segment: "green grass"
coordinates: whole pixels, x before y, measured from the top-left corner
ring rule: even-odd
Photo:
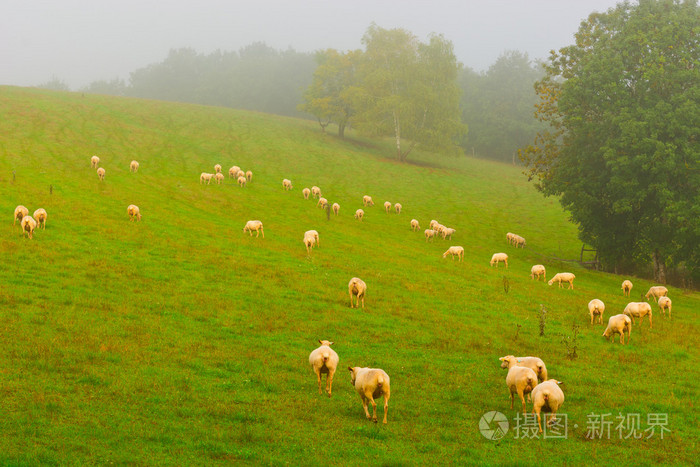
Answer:
[[[698,294],[670,287],[674,317],[663,320],[654,305],[654,328],[635,326],[628,347],[604,341],[600,325],[590,326],[586,304],[594,297],[606,302],[606,318],[623,310],[622,277],[549,261],[546,257],[577,258],[580,248],[575,229],[554,199],[542,199],[516,167],[466,158],[453,159],[420,152],[409,165],[385,158],[392,151],[380,141],[342,140],[320,133],[314,123],[228,109],[5,87],[0,87],[0,211],[7,214],[0,226],[0,279],[2,416],[0,420],[0,464],[258,464],[499,464],[580,463],[691,464],[697,460],[699,431],[694,399],[697,394]],[[509,433],[499,443],[484,439],[477,429],[480,416],[493,409],[514,418],[498,357],[509,354],[541,356],[551,376],[564,382],[570,436],[564,440],[520,440]],[[647,440],[619,440],[613,426],[613,440],[585,440],[589,413],[640,413],[644,429],[648,413],[668,413],[670,433]],[[392,387],[388,426],[365,421],[361,404],[349,383],[348,365],[381,367],[390,375]],[[320,339],[331,339],[341,359],[332,397],[319,396],[307,356]],[[217,163],[253,170],[253,182],[241,189],[227,178],[223,185],[200,186],[199,174]],[[28,241],[10,221],[16,204],[48,210],[47,228]],[[543,262],[549,274],[569,269],[577,275],[573,292],[529,280],[530,265]],[[452,241],[427,242],[408,227],[412,217],[425,229],[431,218],[458,229]],[[301,188],[318,184],[329,201],[341,204],[340,216],[330,218],[301,196]],[[346,283],[356,275],[368,284],[365,310],[349,309]],[[562,337],[580,324],[578,359],[568,361]],[[301,238],[307,229],[319,230],[321,246],[308,257]],[[241,228],[249,218],[264,221],[265,239],[244,235]],[[360,223],[351,218],[366,193],[377,202]],[[509,230],[527,238],[528,248],[514,251],[504,240]],[[509,269],[489,267],[490,255],[501,250],[510,254]],[[450,244],[465,246],[464,263],[440,257]],[[100,155],[107,179],[100,183],[89,162],[93,154]],[[386,215],[380,205],[386,200],[403,203],[402,215]],[[130,223],[125,208],[132,203],[141,207],[142,223]],[[541,303],[548,311],[545,336],[540,338],[538,316]],[[635,301],[652,283],[633,278]],[[292,179],[294,191],[282,191],[282,178]],[[138,174],[128,172],[131,159],[141,162]]]

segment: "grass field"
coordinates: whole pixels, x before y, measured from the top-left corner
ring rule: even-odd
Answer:
[[[670,287],[674,316],[663,320],[654,304],[653,329],[646,322],[633,326],[630,345],[610,344],[601,335],[605,326],[591,326],[586,305],[594,297],[606,302],[605,322],[628,302],[619,289],[624,278],[551,261],[546,258],[577,258],[582,245],[555,199],[542,199],[516,167],[467,158],[454,159],[418,153],[413,164],[397,164],[379,141],[343,140],[320,133],[314,123],[228,109],[7,87],[0,87],[0,213],[0,249],[5,265],[0,271],[0,391],[0,463],[14,465],[127,463],[157,465],[232,463],[312,465],[435,464],[694,464],[698,458],[697,365],[699,294]],[[516,439],[505,376],[497,358],[508,354],[541,356],[552,378],[563,381],[568,439]],[[391,376],[388,425],[367,422],[346,366],[381,367]],[[331,398],[320,396],[307,358],[319,339],[333,340],[341,361]],[[619,439],[617,414],[640,414],[640,432],[650,427],[648,415],[667,414],[666,432],[647,439]],[[17,204],[48,210],[47,228],[28,241],[10,221]],[[223,185],[199,185],[199,173],[212,171],[215,163],[254,171],[253,181],[243,189],[227,178]],[[512,429],[499,442],[484,438],[477,427],[483,414],[494,409],[507,415]],[[528,271],[536,262],[546,264],[548,277],[566,269],[576,274],[574,291],[531,281]],[[458,230],[452,240],[428,242],[408,228],[411,217],[419,220],[423,230],[432,218]],[[301,196],[302,187],[320,186],[326,198],[341,205],[339,217],[330,217]],[[591,414],[612,414],[611,439],[586,439]],[[356,275],[368,284],[365,310],[350,309],[346,283]],[[241,228],[249,218],[264,221],[265,239],[244,235]],[[572,326],[580,326],[576,359],[568,359],[563,337],[572,335]],[[309,228],[320,232],[320,246],[308,256],[301,238]],[[368,209],[362,224],[351,217],[366,193],[378,204]],[[504,242],[508,230],[526,237],[529,246],[517,251]],[[465,246],[463,264],[441,256],[450,244]],[[502,251],[510,254],[509,269],[489,267],[491,254]],[[640,300],[652,282],[633,278],[632,300]],[[381,206],[385,200],[403,203],[403,214],[386,215]],[[140,206],[143,221],[130,223],[125,208],[132,203]],[[96,153],[107,176],[100,183],[89,160]],[[539,335],[541,305],[547,309],[544,337]],[[283,192],[282,178],[292,179],[294,190]],[[140,161],[139,173],[128,172],[131,159]]]

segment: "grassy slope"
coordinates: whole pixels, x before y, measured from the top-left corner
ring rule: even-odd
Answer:
[[[606,316],[623,311],[622,278],[545,261],[549,275],[568,268],[577,274],[575,291],[562,290],[529,280],[529,267],[546,256],[576,258],[581,244],[555,201],[537,195],[515,167],[471,159],[445,160],[421,154],[422,165],[403,165],[379,158],[375,147],[337,140],[305,122],[233,110],[2,87],[0,91],[0,208],[8,221],[0,224],[0,250],[5,260],[0,275],[2,416],[0,420],[0,461],[25,464],[70,462],[209,463],[215,460],[319,464],[328,460],[350,464],[400,462],[535,463],[548,456],[567,462],[693,462],[697,454],[698,424],[694,406],[699,295],[673,289],[674,317],[663,321],[655,311],[654,328],[634,326],[631,346],[611,345],[601,337],[602,326],[589,326],[586,302],[597,296],[607,304]],[[483,412],[496,409],[513,417],[498,356],[536,354],[546,361],[550,376],[563,381],[570,426],[569,440],[516,440],[510,432],[499,444],[483,439],[476,426]],[[585,441],[587,413],[641,413],[644,428],[647,413],[670,413],[665,440],[612,440]],[[349,384],[346,366],[381,366],[392,378],[388,426],[376,426],[363,419],[361,404]],[[341,359],[332,399],[318,395],[307,357],[319,339],[332,339]],[[28,242],[9,221],[16,204],[49,211],[48,228]],[[223,186],[200,186],[197,176],[217,163],[253,170],[253,182],[243,190],[227,179]],[[407,225],[414,216],[424,229],[432,218],[458,229],[453,240],[427,243]],[[301,196],[301,188],[315,184],[342,207],[340,217],[331,219]],[[366,310],[348,308],[347,281],[356,274],[369,284]],[[581,328],[577,360],[567,360],[561,339],[576,322]],[[319,230],[322,245],[308,258],[301,240],[305,229]],[[265,225],[265,240],[241,234],[247,219],[261,219]],[[360,224],[351,218],[365,193],[377,201]],[[508,271],[489,268],[489,257],[499,250],[512,255]],[[504,244],[507,230],[528,238],[528,249],[516,251]],[[440,257],[450,243],[466,247],[464,264]],[[101,184],[88,163],[98,153],[108,174]],[[386,200],[403,203],[404,214],[386,216],[379,205]],[[540,303],[549,309],[545,337],[537,336]],[[126,205],[140,205],[143,222],[128,223]],[[634,298],[652,284],[635,279]],[[132,158],[142,163],[138,174],[128,173]],[[291,178],[295,190],[283,192],[281,179]],[[503,276],[508,277],[510,292],[504,293]]]

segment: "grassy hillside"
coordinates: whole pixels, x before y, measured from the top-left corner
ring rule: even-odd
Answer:
[[[607,303],[604,322],[628,303],[619,288],[623,278],[546,260],[550,257],[577,258],[580,248],[575,229],[554,200],[541,198],[515,167],[478,160],[418,154],[418,164],[396,164],[371,142],[342,141],[320,133],[312,123],[220,108],[0,87],[0,213],[0,249],[5,265],[0,270],[0,389],[3,395],[0,422],[0,463],[25,465],[78,463],[195,464],[227,463],[302,464],[537,464],[547,460],[566,463],[693,463],[697,457],[698,421],[693,398],[697,394],[698,294],[672,288],[673,318],[662,319],[654,305],[654,322],[634,325],[630,345],[611,344],[601,337],[604,326],[590,326],[586,303],[596,297]],[[498,358],[507,354],[541,356],[551,377],[563,381],[566,400],[560,413],[568,414],[568,439],[515,439],[512,427],[514,415]],[[346,366],[380,367],[390,375],[392,392],[387,426],[366,421]],[[647,439],[620,439],[613,423],[610,439],[585,439],[589,414],[640,414],[643,432],[649,414],[668,413],[667,433]],[[333,340],[341,361],[331,398],[320,396],[307,358],[319,339]],[[48,210],[47,228],[28,241],[10,221],[17,204]],[[243,189],[227,178],[223,185],[199,185],[199,174],[218,164],[253,170],[253,181]],[[486,440],[477,429],[481,415],[495,409],[511,419],[511,430],[501,441]],[[529,279],[530,265],[542,262],[551,276],[566,269],[576,273],[575,290],[560,289]],[[432,218],[457,229],[453,240],[429,242],[408,227],[413,217],[425,228]],[[300,192],[314,184],[342,208],[330,219]],[[365,310],[350,309],[346,283],[356,275],[368,284]],[[576,359],[568,359],[562,337],[571,335],[574,324],[580,326]],[[264,221],[265,239],[244,235],[241,228],[249,218]],[[309,228],[320,231],[320,247],[307,256],[301,237]],[[352,216],[366,193],[377,202],[359,223]],[[489,267],[490,255],[501,250],[510,254],[509,269]],[[441,256],[450,244],[465,246],[463,264]],[[509,230],[529,240],[526,249],[515,250],[504,242]],[[380,205],[386,200],[403,203],[402,215],[386,215]],[[100,183],[89,160],[98,154],[107,177]],[[144,220],[129,223],[126,207],[138,204]],[[634,278],[634,301],[652,283]],[[541,305],[547,309],[544,337],[539,335]],[[294,190],[282,191],[282,178],[292,179]],[[140,161],[139,173],[128,172],[131,159]]]

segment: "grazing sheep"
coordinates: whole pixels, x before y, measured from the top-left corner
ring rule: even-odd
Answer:
[[[540,264],[537,265],[533,265],[531,269],[531,279],[535,279],[536,276],[537,280],[538,282],[541,275],[542,277],[544,282],[546,279],[546,270],[544,266]]]
[[[374,203],[371,196],[365,195],[363,197],[363,206],[374,206]]]
[[[416,232],[416,231],[420,230],[420,226],[418,220],[414,219],[412,219],[410,223],[412,231]]]
[[[239,170],[240,172],[240,167],[236,166],[232,166],[229,170],[228,172],[229,174],[229,178],[237,178],[238,174]]]
[[[351,373],[351,382],[360,396],[367,419],[377,422],[375,398],[384,397],[384,416],[383,423],[387,424],[388,402],[390,395],[390,380],[388,375],[384,370],[362,367],[347,367]],[[373,411],[371,418],[368,409],[368,402],[372,403]]]
[[[320,188],[316,186],[312,186],[311,191],[313,199],[314,198],[319,198],[321,195],[321,190]]]
[[[497,253],[493,255],[491,259],[490,264],[493,268],[494,263],[498,269],[498,265],[501,261],[505,263],[505,267],[508,268],[508,255],[504,253]]]
[[[130,218],[130,221],[135,221],[133,220],[139,221],[141,220],[141,216],[139,207],[135,205],[132,204],[127,207],[127,212]]]
[[[261,221],[257,220],[249,220],[245,225],[243,230],[244,234],[247,230],[249,232],[251,237],[253,231],[256,231],[256,239],[262,232],[262,236],[264,239],[264,234],[263,225]]]
[[[21,205],[19,205],[15,208],[14,213],[14,218],[13,225],[15,225],[17,221],[21,221],[24,217],[28,215],[28,210],[25,206]]]
[[[98,180],[103,181],[105,176],[105,169],[100,167],[100,168],[97,169]]]
[[[248,182],[251,182],[252,180],[253,172],[249,170],[247,172],[246,170],[245,176]]]
[[[236,174],[236,178],[245,177],[245,172],[243,170],[239,170]]]
[[[604,302],[598,299],[593,299],[588,303],[588,307],[591,319],[591,324],[594,324],[594,318],[597,316],[600,324],[602,324],[603,316],[605,308]]]
[[[552,416],[547,423],[547,427],[556,421],[556,414],[558,410],[563,404],[564,400],[564,396],[563,392],[559,386],[563,382],[552,379],[539,384],[532,390],[531,396],[533,404],[533,411],[537,416],[539,431],[541,434],[542,430],[540,411],[551,412]]]
[[[246,186],[247,181],[246,177],[242,176],[239,176],[237,180],[237,182],[239,186],[244,187]]]
[[[388,201],[387,200],[384,204],[384,207],[387,214],[390,212],[392,205],[392,203]]]
[[[512,241],[513,245],[517,248],[519,247],[523,249],[526,243],[526,242],[524,238],[516,234],[513,234]]]
[[[514,236],[515,234],[509,232],[506,234],[507,242],[512,245]]]
[[[623,281],[622,286],[623,296],[630,296],[631,290],[633,286],[632,282],[628,280],[624,280],[626,281]]]
[[[327,199],[323,197],[318,198],[317,207],[322,207],[324,210],[328,203]]]
[[[426,242],[430,239],[432,240],[436,234],[437,233],[435,230],[431,229],[425,229],[424,232]]]
[[[562,282],[569,282],[569,289],[573,289],[573,282],[576,276],[572,273],[565,272],[563,273],[558,273],[549,280],[548,283],[551,286],[554,282],[558,282],[561,289],[562,287]]]
[[[444,228],[441,229],[441,231],[443,239],[446,239],[448,236],[451,240],[452,235],[456,232],[456,229],[452,228],[444,227],[443,225]]]
[[[438,225],[440,225],[438,221],[433,219],[433,220],[430,221],[429,226],[430,229],[436,230]]]
[[[516,357],[512,355],[509,355],[498,359],[502,362],[500,367],[504,369],[509,369],[514,366],[525,367],[529,368],[534,371],[540,381],[546,381],[548,378],[548,373],[545,364],[540,358],[528,356],[529,357]]]
[[[395,212],[398,214],[400,214],[402,209],[402,205],[400,203],[396,203],[394,206]]]
[[[47,213],[44,208],[39,208],[34,212],[33,217],[37,223],[38,228],[44,228],[45,230],[45,225],[47,218]]]
[[[36,229],[37,223],[31,216],[27,215],[21,219],[20,225],[23,231],[27,234],[29,239],[33,239],[33,231]]]
[[[353,296],[356,296],[356,303],[358,309],[360,306],[360,302],[361,300],[363,310],[364,308],[364,299],[366,292],[366,283],[357,277],[353,277],[349,282],[348,287],[350,298],[351,308],[355,307],[353,303]]]
[[[635,324],[634,318],[640,318],[640,325],[643,317],[648,315],[651,330],[652,326],[652,310],[650,304],[646,302],[629,302],[622,313],[628,316],[632,319],[632,323]]]
[[[620,334],[620,343],[624,345],[624,331],[628,331],[627,343],[629,343],[631,332],[632,322],[630,317],[624,314],[617,314],[619,315],[614,315],[609,318],[608,325],[602,336],[612,340],[615,334]]]
[[[654,300],[658,300],[659,297],[668,295],[668,290],[666,287],[662,286],[652,286],[646,294],[644,298],[649,299],[650,297],[654,297]]]
[[[97,168],[99,164],[100,160],[100,159],[97,155],[91,157],[91,168]]]
[[[288,179],[283,179],[282,184],[283,184],[283,188],[286,192],[287,191],[292,189],[292,182]]]
[[[464,248],[460,246],[450,246],[447,251],[443,253],[443,258],[444,258],[449,254],[451,255],[453,260],[456,255],[459,259],[459,261],[463,261],[464,252]]]
[[[307,255],[310,251],[314,246],[319,246],[319,233],[315,230],[309,230],[304,233],[303,241],[305,245],[307,250]]]
[[[336,371],[339,360],[337,353],[329,347],[334,343],[326,340],[319,340],[321,346],[312,351],[309,356],[309,362],[313,370],[317,377],[319,394],[322,394],[321,374],[326,374],[326,391],[329,397],[331,398],[333,378]]]
[[[205,182],[209,185],[211,181],[214,176],[214,174],[208,173],[201,173],[200,178],[200,184],[201,184]]]
[[[364,211],[361,209],[357,209],[354,215],[354,218],[360,220],[358,221],[362,221],[364,215]]]
[[[506,377],[506,384],[510,391],[511,409],[513,409],[514,399],[514,395],[517,393],[521,400],[523,413],[526,413],[526,405],[524,395],[531,393],[537,384],[537,375],[531,368],[518,366],[511,366]]]
[[[138,171],[139,167],[139,162],[135,160],[132,160],[130,164],[130,171],[134,173]]]
[[[309,188],[304,188],[302,191],[304,198],[308,200],[311,192]]]
[[[221,173],[222,169],[222,166],[220,164],[216,164],[214,167],[214,169],[216,174]]]
[[[340,207],[338,203],[333,203],[332,208],[333,211],[336,216],[338,215]]]
[[[217,184],[221,184],[224,181],[225,177],[221,172],[219,172],[215,174],[215,180]]]
[[[434,228],[435,232],[436,232],[436,236],[443,235],[443,232],[445,232],[446,228],[444,225],[438,223]]]
[[[658,304],[663,316],[665,316],[665,311],[668,310],[668,315],[670,319],[671,313],[672,303],[671,299],[665,296],[659,297],[658,302]]]

